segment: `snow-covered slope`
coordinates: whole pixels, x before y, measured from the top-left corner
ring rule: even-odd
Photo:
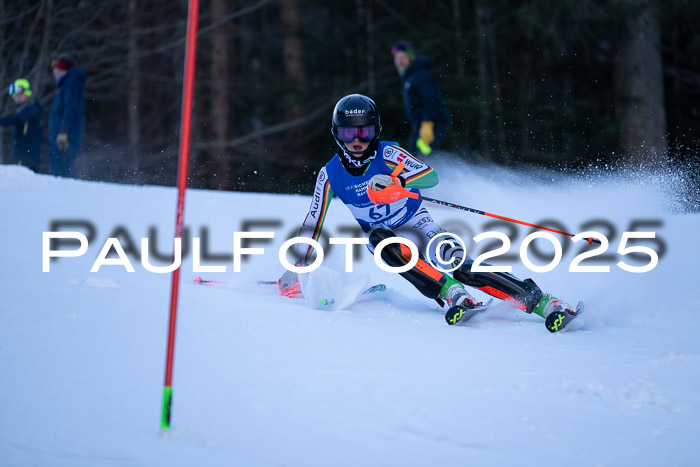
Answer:
[[[183,262],[174,379],[173,427],[168,439],[159,435],[171,274],[148,273],[139,261],[140,239],[147,236],[161,254],[168,252],[173,230],[175,195],[173,188],[121,186],[36,175],[19,167],[0,166],[0,262],[3,271],[0,286],[0,465],[346,465],[693,465],[700,462],[700,391],[700,344],[697,234],[700,216],[674,212],[672,180],[641,176],[628,179],[602,176],[573,179],[545,172],[521,175],[498,169],[474,169],[458,165],[440,171],[442,184],[425,194],[490,212],[538,223],[555,218],[566,231],[599,230],[610,237],[607,259],[582,265],[610,265],[609,273],[575,273],[567,271],[580,246],[569,245],[560,265],[548,274],[529,271],[516,255],[528,229],[503,230],[512,238],[513,272],[572,302],[586,300],[585,327],[575,332],[549,334],[540,320],[500,304],[464,327],[448,327],[438,306],[420,295],[399,277],[379,270],[364,250],[350,274],[340,272],[345,261],[340,248],[329,250],[323,269],[308,278],[311,288],[361,288],[364,283],[387,283],[388,290],[334,311],[312,303],[276,296],[274,288],[255,281],[276,279],[282,271],[276,253],[283,240],[295,233],[308,208],[309,197],[188,190],[185,220],[191,237],[207,238],[205,265],[227,266],[227,273],[193,273],[191,247]],[[656,269],[638,275],[619,269],[617,261],[643,265],[616,253],[623,230],[655,230],[658,241],[646,244],[662,254]],[[91,240],[85,256],[52,260],[49,272],[42,272],[42,231],[83,230]],[[435,218],[466,240],[485,230],[494,230],[491,218],[430,206]],[[265,253],[244,260],[241,273],[232,273],[233,231],[275,231],[274,241],[252,241],[249,247],[265,247]],[[136,272],[108,265],[91,274],[92,265],[109,236],[118,236]],[[325,223],[329,236],[352,236],[353,220],[337,199]],[[197,275],[224,282],[203,287],[192,282]],[[536,240],[537,248],[546,253],[547,240]]]

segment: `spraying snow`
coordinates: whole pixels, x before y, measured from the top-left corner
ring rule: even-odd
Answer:
[[[173,188],[121,186],[36,175],[20,167],[0,166],[0,205],[7,218],[0,231],[3,279],[0,283],[0,374],[4,375],[0,400],[0,452],[6,465],[445,465],[683,465],[698,463],[700,355],[697,273],[700,251],[695,244],[700,215],[677,212],[671,181],[652,183],[617,176],[569,177],[542,170],[522,175],[500,168],[459,166],[448,171],[438,162],[441,184],[426,195],[535,223],[558,223],[569,232],[600,230],[611,242],[604,254],[581,264],[610,266],[607,273],[572,273],[568,267],[583,248],[569,240],[560,264],[549,273],[533,273],[519,260],[520,243],[531,230],[428,204],[436,220],[465,239],[473,255],[497,248],[469,241],[483,230],[503,230],[511,239],[511,250],[493,264],[512,264],[515,275],[532,278],[544,289],[571,302],[586,301],[585,327],[577,331],[550,335],[540,317],[522,314],[502,302],[461,328],[446,326],[442,310],[399,277],[380,270],[364,247],[358,247],[354,273],[344,273],[343,247],[329,248],[323,268],[305,279],[306,301],[275,295],[276,286],[256,283],[280,277],[277,249],[287,237],[295,235],[309,204],[309,197],[188,190],[182,281],[175,359],[173,427],[169,440],[158,436],[166,340],[170,275],[147,272],[140,264],[140,238],[148,236],[160,265],[167,265],[173,229],[175,192]],[[52,230],[83,231],[91,242],[85,256],[52,260],[50,272],[42,273],[42,232]],[[660,263],[648,274],[622,271],[617,262],[640,266],[649,258],[618,253],[623,231],[655,231],[656,238],[639,242],[657,251]],[[232,233],[236,231],[274,231],[274,241],[250,241],[266,253],[244,258],[240,274],[232,272]],[[136,272],[108,265],[89,272],[107,238],[117,236]],[[352,236],[353,222],[345,207],[335,201],[324,226],[329,236]],[[193,271],[192,237],[202,238],[203,265],[226,266],[226,274]],[[550,262],[552,246],[541,238],[527,250],[535,264]],[[365,287],[385,282],[387,291],[356,298]],[[222,282],[208,287],[193,283],[197,275]],[[319,303],[331,295],[335,301],[332,308]]]

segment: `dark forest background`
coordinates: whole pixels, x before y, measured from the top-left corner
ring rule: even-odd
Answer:
[[[694,0],[559,0],[555,1],[449,0],[440,2],[361,0],[293,0],[287,1],[201,0],[190,187],[253,191],[308,193],[316,171],[336,150],[330,131],[330,114],[337,99],[356,91],[373,97],[381,107],[385,137],[406,144],[409,131],[390,50],[395,40],[406,39],[430,59],[454,121],[444,147],[471,163],[491,162],[508,166],[533,165],[568,168],[596,167],[698,167],[700,133],[700,2]],[[107,2],[95,0],[0,0],[0,82],[4,85],[25,76],[45,107],[46,124],[55,89],[48,63],[56,53],[69,53],[87,73],[85,141],[76,169],[79,178],[143,184],[175,185],[183,71],[187,3],[158,0]],[[0,141],[2,161],[9,161],[10,130],[1,130]],[[0,101],[2,115],[14,111],[6,91]]]

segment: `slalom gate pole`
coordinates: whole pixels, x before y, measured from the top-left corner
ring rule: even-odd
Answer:
[[[185,193],[187,185],[190,150],[193,92],[199,7],[199,0],[189,0],[184,75],[181,117],[178,168],[177,185],[178,191],[176,213],[175,238],[182,238],[185,202]],[[180,272],[180,266],[173,271],[171,287],[169,324],[168,331],[165,378],[163,396],[161,423],[161,433],[170,429],[172,401],[172,381],[177,313]]]
[[[571,237],[574,237],[574,234],[569,233],[543,226],[526,222],[511,218],[467,207],[444,201],[420,195],[421,196],[408,196],[410,197],[433,203],[440,205],[462,210],[469,212],[486,216],[535,228],[542,230],[548,231]],[[587,240],[589,244],[595,243],[600,244],[600,240],[590,237]]]

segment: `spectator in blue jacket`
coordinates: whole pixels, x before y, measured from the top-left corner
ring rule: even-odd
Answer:
[[[15,113],[0,118],[0,126],[14,126],[11,157],[12,164],[23,165],[38,173],[40,165],[43,131],[42,125],[43,109],[40,103],[32,97],[29,80],[23,79],[17,79],[9,86],[9,93],[17,107]]]
[[[394,63],[402,79],[404,103],[411,127],[411,137],[406,150],[415,155],[418,148],[424,156],[435,150],[439,150],[450,122],[450,115],[444,103],[441,92],[432,73],[430,60],[423,56],[417,56],[411,44],[405,41],[399,41],[392,48]]]
[[[72,176],[76,158],[82,143],[84,111],[84,87],[87,77],[85,71],[74,67],[74,62],[63,54],[54,59],[51,63],[53,73],[58,90],[54,100],[50,115],[49,128],[49,136],[50,150],[49,154],[50,172],[53,175],[68,177]]]

